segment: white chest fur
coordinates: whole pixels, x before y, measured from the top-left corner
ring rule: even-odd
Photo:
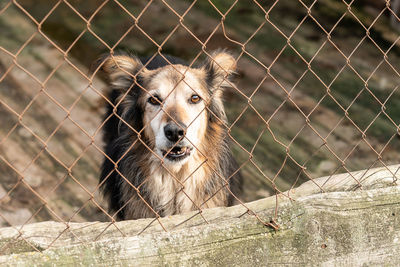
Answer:
[[[206,178],[205,171],[201,164],[196,164],[192,161],[188,161],[178,172],[168,169],[168,166],[156,165],[153,166],[150,177],[148,179],[147,185],[149,189],[149,197],[154,210],[161,212],[163,217],[164,216],[195,210],[197,205],[201,205],[204,200],[203,186]]]

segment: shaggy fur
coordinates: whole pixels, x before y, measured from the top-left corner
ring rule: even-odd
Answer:
[[[229,86],[228,79],[235,67],[235,61],[232,56],[224,52],[212,53],[212,58],[197,68],[189,68],[182,60],[172,57],[166,57],[172,66],[160,56],[151,59],[139,59],[126,54],[107,56],[99,62],[101,70],[105,73],[111,87],[105,118],[104,133],[105,151],[107,155],[104,160],[100,180],[101,188],[110,210],[119,220],[172,215],[188,211],[212,207],[233,205],[235,198],[231,195],[239,196],[241,191],[241,177],[236,163],[231,154],[228,144],[228,137],[225,125],[226,117],[222,101],[222,88]],[[179,127],[174,131],[184,135],[177,140],[168,140],[166,126]],[[170,153],[176,147],[184,147],[178,152],[186,151],[183,159],[175,160]],[[200,101],[195,103],[197,96],[201,97]]]

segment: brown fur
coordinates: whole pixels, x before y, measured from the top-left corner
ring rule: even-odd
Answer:
[[[237,165],[232,156],[227,142],[226,117],[222,101],[222,88],[231,85],[227,79],[234,70],[236,62],[232,56],[224,52],[213,53],[211,59],[198,68],[189,68],[176,58],[169,57],[174,65],[170,66],[161,58],[157,58],[144,67],[139,59],[125,55],[107,57],[102,63],[102,69],[106,74],[112,87],[110,99],[114,105],[110,105],[106,117],[116,113],[105,125],[105,134],[106,152],[111,159],[105,159],[100,180],[104,194],[108,201],[110,211],[114,212],[120,219],[134,219],[146,217],[165,216],[212,207],[233,205],[235,198],[230,191],[237,195],[241,192],[241,176],[237,171]],[[160,130],[168,122],[183,128],[189,146],[194,146],[194,150],[182,164],[169,161],[166,157],[157,152],[164,140]],[[189,104],[185,102],[190,94],[198,94],[204,102],[200,104]],[[157,94],[163,97],[162,104],[150,105],[147,100]],[[122,122],[117,116],[123,118]]]

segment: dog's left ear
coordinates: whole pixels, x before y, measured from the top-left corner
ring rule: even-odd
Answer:
[[[123,91],[128,89],[132,86],[135,81],[138,74],[143,75],[147,70],[142,64],[140,60],[133,56],[123,53],[115,55],[108,54],[103,56],[92,65],[92,71],[98,69],[105,74],[108,81],[115,89],[118,89]]]
[[[223,88],[231,86],[230,79],[235,70],[236,66],[236,61],[232,55],[224,51],[217,51],[212,53],[210,58],[206,62],[202,69],[205,71],[205,77],[207,86],[209,91],[211,95],[211,100],[209,104],[210,116],[210,120],[214,122],[216,118],[218,118],[223,121],[226,121],[226,116],[222,100]]]
[[[211,54],[211,57],[207,61],[204,67],[203,67],[206,72],[206,81],[210,91],[214,93],[215,90],[220,90],[224,87],[230,87],[230,79],[236,68],[236,61],[232,55],[224,51],[216,51]]]

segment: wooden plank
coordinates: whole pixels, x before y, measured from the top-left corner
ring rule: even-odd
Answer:
[[[400,187],[393,183],[397,178],[400,164],[386,168],[381,168],[321,178],[306,183],[292,193],[293,201],[281,196],[277,222],[281,227],[276,231],[263,225],[253,216],[249,214],[242,216],[246,209],[242,206],[204,210],[202,215],[210,222],[206,224],[200,216],[192,217],[195,213],[172,216],[160,219],[168,231],[163,231],[158,222],[151,219],[117,222],[114,226],[109,223],[72,223],[67,226],[63,223],[45,222],[23,226],[21,230],[23,239],[19,237],[19,232],[13,228],[0,228],[0,244],[6,245],[6,255],[0,256],[0,264],[11,266],[21,266],[53,264],[58,265],[75,265],[79,264],[108,266],[112,264],[121,265],[185,265],[217,266],[291,265],[359,266],[364,264],[395,265],[400,262]],[[264,220],[269,220],[274,214],[275,196],[246,204]],[[328,193],[319,193],[316,184],[324,184],[329,188]],[[360,189],[353,177],[363,180],[364,190]],[[341,191],[350,188],[357,189],[347,192]]]

